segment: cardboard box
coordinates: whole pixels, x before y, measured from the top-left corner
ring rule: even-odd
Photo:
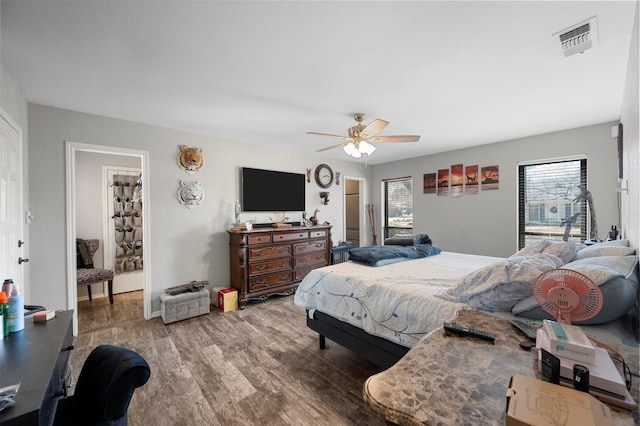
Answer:
[[[218,291],[218,306],[221,312],[226,312],[238,309],[238,294],[236,289],[230,288],[226,288]]]
[[[549,347],[549,352],[556,356],[575,360],[581,362],[585,362],[593,365],[595,361],[595,347],[591,343],[580,327],[547,320],[543,320],[543,328],[549,337],[550,344]]]
[[[608,407],[587,393],[524,376],[514,374],[511,378],[507,391],[506,426],[553,426],[557,425],[572,426],[604,426],[613,425],[613,417]]]

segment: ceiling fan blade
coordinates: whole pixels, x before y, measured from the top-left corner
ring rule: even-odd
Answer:
[[[335,148],[342,147],[348,144],[351,140],[347,141],[349,142],[346,142],[334,145],[317,150],[316,152],[320,152],[330,150]]]
[[[420,140],[420,135],[394,135],[392,136],[384,136],[369,138],[368,140],[375,143],[390,143],[411,142],[416,142]]]
[[[316,132],[306,132],[306,134],[318,136],[329,137],[335,138],[339,138],[344,140],[349,141],[352,139],[347,136],[337,135],[324,133]]]
[[[365,126],[360,133],[363,138],[369,138],[377,134],[389,125],[389,122],[384,120],[377,119]]]

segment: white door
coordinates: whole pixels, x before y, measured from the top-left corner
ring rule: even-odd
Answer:
[[[130,176],[137,177],[141,174],[142,170],[137,168],[110,166],[103,166],[103,187],[107,188],[105,200],[104,199],[106,213],[105,220],[105,233],[103,238],[104,244],[104,262],[105,268],[116,271],[113,282],[113,294],[117,294],[144,289],[144,274],[142,269],[137,269],[133,271],[120,272],[116,265],[116,250],[114,212],[114,176]]]
[[[23,268],[19,262],[22,251],[23,226],[22,217],[22,143],[19,129],[10,124],[3,111],[0,111],[0,280],[11,278],[19,285],[23,294],[26,290],[23,278]]]

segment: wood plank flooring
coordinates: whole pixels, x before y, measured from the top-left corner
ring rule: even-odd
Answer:
[[[251,304],[244,310],[222,313],[214,309],[210,314],[180,322],[164,325],[161,319],[143,320],[142,291],[115,295],[111,306],[106,297],[78,303],[79,329],[70,363],[74,383],[89,352],[98,344],[112,344],[127,347],[141,354],[149,363],[152,373],[148,383],[135,391],[129,410],[129,425],[333,425],[384,425],[383,421],[374,416],[362,400],[362,387],[366,379],[381,369],[327,339],[327,350],[319,351],[317,334],[306,327],[304,310],[293,304],[293,297],[273,297],[264,302]]]

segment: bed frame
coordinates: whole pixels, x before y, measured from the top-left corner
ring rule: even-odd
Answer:
[[[395,343],[380,337],[374,336],[367,333],[361,329],[318,311],[313,312],[313,318],[311,318],[307,310],[307,326],[319,334],[319,349],[326,349],[326,337],[379,366],[386,369],[393,365],[408,352],[410,348]]]

